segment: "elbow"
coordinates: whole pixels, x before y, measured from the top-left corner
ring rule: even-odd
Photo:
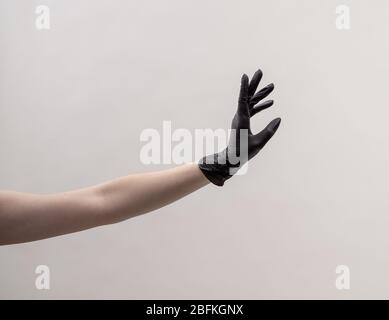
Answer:
[[[96,187],[93,193],[93,201],[94,205],[93,206],[97,216],[96,220],[97,220],[99,226],[114,224],[119,222],[123,220],[118,213],[117,204],[115,204],[115,200],[112,194],[106,190],[102,187]]]
[[[110,189],[103,185],[96,188],[94,193],[98,209],[97,208],[99,218],[98,218],[101,225],[108,225],[118,223],[126,220],[137,214],[133,212],[134,208],[128,203],[130,202],[127,197],[124,201],[123,197],[114,190]]]

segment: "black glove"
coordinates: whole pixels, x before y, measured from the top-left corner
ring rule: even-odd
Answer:
[[[242,75],[239,100],[238,105],[238,109],[233,119],[231,128],[233,129],[231,135],[229,143],[226,149],[222,152],[207,156],[200,160],[199,166],[204,175],[213,183],[218,186],[223,186],[224,182],[228,179],[242,167],[244,163],[252,158],[261,150],[274,134],[280,125],[281,119],[277,118],[271,121],[266,128],[257,134],[253,135],[250,128],[250,118],[259,112],[273,105],[273,101],[271,100],[258,104],[262,100],[272,92],[274,88],[274,84],[270,84],[259,91],[255,93],[262,76],[262,71],[258,70],[254,75],[250,82],[246,74]],[[242,151],[248,155],[242,155]]]

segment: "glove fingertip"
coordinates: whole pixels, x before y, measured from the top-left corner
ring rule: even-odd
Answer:
[[[266,129],[272,133],[273,135],[276,132],[279,127],[281,122],[281,118],[277,118],[273,120],[267,125]]]

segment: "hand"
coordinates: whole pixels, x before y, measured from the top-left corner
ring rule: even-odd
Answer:
[[[232,145],[237,145],[236,150],[240,150],[240,136],[243,129],[248,130],[248,161],[252,158],[261,150],[274,134],[280,125],[281,119],[277,118],[272,121],[260,132],[254,135],[251,130],[250,123],[251,117],[252,117],[259,112],[272,106],[274,102],[273,100],[266,101],[257,105],[257,103],[261,101],[269,95],[274,89],[274,84],[272,83],[268,85],[256,93],[257,88],[262,77],[262,71],[258,70],[254,75],[250,82],[248,77],[245,73],[241,79],[241,85],[237,111],[233,119],[231,128],[236,131],[236,139],[235,139],[229,143],[230,149],[235,149]]]
[[[268,96],[274,90],[274,84],[270,84],[265,87],[256,93],[257,88],[262,77],[262,71],[258,70],[254,75],[250,82],[248,76],[244,74],[241,80],[241,85],[237,111],[233,119],[231,127],[233,131],[227,148],[223,152],[205,157],[200,161],[199,166],[206,177],[214,184],[220,186],[236,172],[236,168],[242,166],[246,161],[251,159],[261,150],[274,134],[280,125],[281,119],[277,118],[273,120],[260,132],[254,135],[251,130],[250,123],[251,117],[263,110],[268,108],[273,105],[273,101],[269,100],[259,104],[258,103]],[[241,153],[241,136],[245,129],[247,133],[247,159],[240,157]],[[230,160],[239,157],[241,161],[237,164],[233,164]]]

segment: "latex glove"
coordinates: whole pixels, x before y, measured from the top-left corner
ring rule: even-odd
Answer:
[[[262,77],[262,71],[258,70],[254,75],[250,82],[248,77],[245,73],[241,79],[241,85],[237,111],[232,121],[231,129],[232,133],[227,148],[221,152],[216,154],[207,156],[200,160],[199,165],[200,169],[210,182],[218,186],[223,186],[224,182],[235,174],[245,163],[256,155],[261,150],[274,134],[280,125],[281,119],[277,118],[271,121],[261,132],[254,134],[251,132],[250,123],[251,117],[257,113],[273,105],[273,101],[269,100],[259,104],[257,104],[270,94],[274,88],[274,84],[270,84],[265,87],[256,93],[257,88]]]

